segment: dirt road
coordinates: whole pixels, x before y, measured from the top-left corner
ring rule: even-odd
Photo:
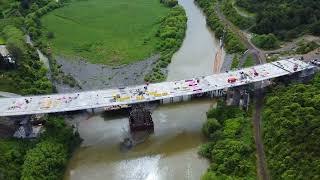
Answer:
[[[263,103],[264,95],[264,91],[263,89],[259,89],[255,91],[255,108],[253,118],[254,132],[255,142],[257,153],[257,172],[259,176],[259,179],[264,180],[268,180],[270,179],[268,173],[267,166],[265,160],[264,146],[263,145],[261,127],[261,114]]]

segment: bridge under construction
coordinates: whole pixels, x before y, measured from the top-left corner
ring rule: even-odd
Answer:
[[[264,64],[238,70],[189,79],[167,82],[147,84],[129,87],[123,87],[115,89],[110,89],[78,92],[72,93],[31,96],[4,98],[0,98],[0,116],[13,116],[61,112],[108,107],[120,106],[155,101],[168,102],[172,102],[174,98],[187,98],[193,95],[202,94],[207,94],[212,97],[216,96],[220,96],[229,88],[236,87],[272,79],[279,77],[301,73],[309,71],[313,71],[315,67],[307,63],[292,58]]]

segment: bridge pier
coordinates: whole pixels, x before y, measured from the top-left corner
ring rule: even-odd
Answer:
[[[235,87],[237,88],[233,88],[233,93],[231,105],[234,106],[239,106],[241,97],[240,90],[241,92],[241,88],[239,87]]]
[[[23,116],[17,116],[10,118],[15,121],[15,123],[19,126],[14,134],[14,137],[21,138],[27,138],[31,136],[33,131],[31,120],[32,115],[27,115]]]
[[[310,69],[306,69],[302,71],[297,74],[298,78],[297,76],[297,81],[302,83],[306,83],[310,81],[311,81],[314,76],[316,72],[316,68],[312,68]]]

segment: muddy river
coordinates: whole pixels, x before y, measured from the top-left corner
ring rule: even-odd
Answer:
[[[80,147],[74,154],[69,163],[65,176],[65,180],[119,180],[123,179],[128,180],[160,180],[199,179],[209,166],[207,160],[202,158],[197,155],[198,146],[204,141],[201,131],[202,124],[205,120],[205,114],[209,107],[214,105],[214,101],[207,99],[201,99],[183,103],[163,105],[156,107],[152,114],[153,119],[155,126],[154,133],[146,138],[144,142],[133,147],[132,149],[124,151],[120,149],[120,144],[127,135],[129,130],[128,123],[128,119],[125,115],[97,114],[88,118],[81,116],[78,117],[78,129],[81,136],[84,140]],[[213,34],[207,29],[204,15],[198,7],[194,4],[193,0],[179,0],[179,3],[185,8],[188,18],[188,26],[185,39],[181,48],[174,56],[172,62],[168,68],[168,80],[188,78],[196,76],[207,75],[213,73],[213,68],[216,52],[219,47],[219,41],[215,39]]]

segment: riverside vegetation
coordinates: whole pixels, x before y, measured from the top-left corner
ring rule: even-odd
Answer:
[[[224,44],[225,48],[227,52],[231,54],[235,54],[233,58],[232,68],[234,68],[238,67],[239,63],[239,61],[238,57],[245,52],[246,48],[242,41],[239,38],[235,33],[220,20],[218,16],[214,10],[217,2],[217,0],[196,0],[197,4],[201,7],[206,15],[206,21],[211,30],[215,32],[215,36],[218,38],[222,38],[223,36]]]
[[[151,73],[147,74],[145,77],[145,81],[150,82],[155,82],[162,81],[166,79],[166,74],[165,69],[171,61],[173,55],[180,47],[183,41],[185,35],[187,18],[184,9],[180,6],[174,6],[170,11],[168,15],[162,19],[160,23],[160,27],[156,34],[156,36],[160,38],[160,42],[157,45],[157,49],[160,53],[161,57],[156,63],[154,68],[153,68]]]
[[[219,101],[217,107],[209,110],[207,114],[207,120],[203,126],[202,130],[204,135],[208,138],[209,142],[202,145],[199,150],[199,154],[209,159],[211,163],[207,172],[202,176],[201,180],[213,180],[215,179],[220,180],[245,179],[247,180],[252,179],[252,180],[256,179],[255,149],[252,131],[251,118],[248,114],[236,107],[230,106],[226,106],[223,102]]]

